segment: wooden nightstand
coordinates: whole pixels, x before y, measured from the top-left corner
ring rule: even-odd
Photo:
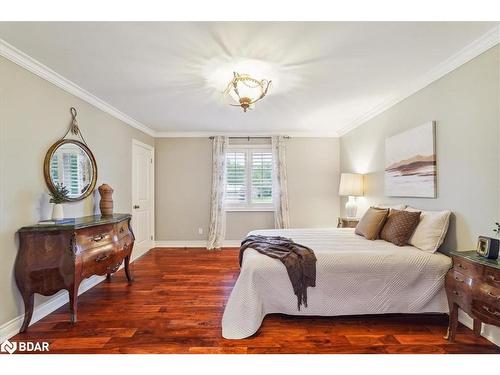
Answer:
[[[338,219],[338,223],[337,227],[340,228],[355,228],[357,225],[359,221],[359,219],[357,218],[353,218],[339,217]]]
[[[451,257],[453,261],[453,267],[448,271],[445,281],[445,286],[450,312],[448,332],[446,338],[454,342],[458,321],[458,309],[459,307],[473,318],[474,322],[474,333],[479,336],[481,333],[482,323],[500,326],[500,264],[498,259],[491,260],[478,256],[475,251],[460,252],[454,251],[441,251],[445,254]]]

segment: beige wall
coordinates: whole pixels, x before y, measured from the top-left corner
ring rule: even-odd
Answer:
[[[499,219],[499,97],[499,47],[495,47],[425,88],[341,138],[341,169],[346,172],[350,171],[366,173],[366,197],[361,199],[363,208],[381,202],[402,202],[423,209],[451,209],[454,213],[449,233],[444,246],[453,249],[465,250],[474,249],[479,234],[492,235],[493,223]],[[388,198],[384,196],[384,146],[385,138],[422,124],[430,120],[436,120],[436,135],[438,182],[438,199],[408,198]]]
[[[314,227],[332,227],[336,226],[339,213],[339,201],[338,190],[340,173],[339,138],[291,138],[287,144],[288,182],[290,215],[291,227],[297,228]]]
[[[131,143],[133,138],[149,144],[154,144],[153,138],[126,125],[122,122],[5,59],[0,57],[0,248],[2,261],[0,263],[0,326],[24,312],[23,306],[14,281],[13,267],[17,249],[16,230],[22,226],[35,223],[41,218],[50,217],[51,211],[43,175],[43,162],[45,154],[49,147],[65,133],[71,120],[69,109],[73,105],[78,111],[78,119],[81,130],[96,159],[98,168],[98,179],[97,186],[105,182],[114,187],[115,212],[130,212],[131,198]],[[82,202],[64,204],[65,214],[70,217],[92,214],[95,209],[95,197],[91,196]],[[37,305],[46,299],[37,295],[35,300]]]
[[[478,235],[492,236],[493,223],[500,219],[500,178],[499,169],[500,143],[499,138],[500,118],[499,114],[500,98],[500,49],[498,45],[464,65],[349,133],[340,139],[342,171],[366,173],[366,197],[362,199],[363,210],[371,204],[385,202],[406,203],[423,209],[451,209],[454,213],[444,248],[470,250],[475,248]],[[383,190],[384,146],[385,138],[421,124],[430,120],[437,121],[436,136],[438,179],[438,198],[434,199],[386,198]],[[485,326],[482,333],[499,343],[500,337],[500,328]]]
[[[157,240],[205,240],[210,216],[211,164],[211,141],[207,138],[156,138],[155,143],[155,214],[155,231]],[[200,227],[204,230],[202,235],[197,235]]]
[[[211,177],[211,141],[207,138],[160,138],[155,140],[156,164],[156,235],[158,241],[183,241],[206,240],[209,223]],[[295,227],[322,227],[335,225],[339,210],[339,199],[337,195],[339,170],[339,141],[335,138],[293,138],[288,140],[286,147],[290,213],[291,225]],[[239,240],[251,230],[270,228],[274,228],[273,212],[228,212],[227,217],[226,240]],[[198,235],[198,228],[203,228],[203,235]]]

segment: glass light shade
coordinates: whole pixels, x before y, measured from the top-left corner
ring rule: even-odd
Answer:
[[[363,174],[346,173],[342,173],[341,176],[339,190],[339,196],[362,196],[364,193],[363,178]]]

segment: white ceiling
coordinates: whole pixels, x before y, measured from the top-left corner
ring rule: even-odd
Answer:
[[[221,22],[75,22],[0,22],[0,37],[22,51],[139,122],[157,132],[266,134],[273,133],[336,134],[352,126],[358,120],[396,95],[411,82],[419,79],[497,25],[491,22]],[[227,82],[232,78],[232,70],[244,66],[249,74],[274,81],[268,96],[258,103],[253,111],[244,114],[238,107],[230,107],[222,101],[220,92],[225,84],[219,77],[227,69]]]

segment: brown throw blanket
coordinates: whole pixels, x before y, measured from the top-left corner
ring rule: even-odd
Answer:
[[[298,302],[298,311],[302,304],[307,308],[307,287],[315,287],[316,275],[316,258],[312,249],[296,243],[286,237],[274,236],[250,235],[245,238],[241,244],[239,256],[239,263],[241,268],[244,250],[251,248],[263,254],[273,258],[279,259],[285,266]]]

